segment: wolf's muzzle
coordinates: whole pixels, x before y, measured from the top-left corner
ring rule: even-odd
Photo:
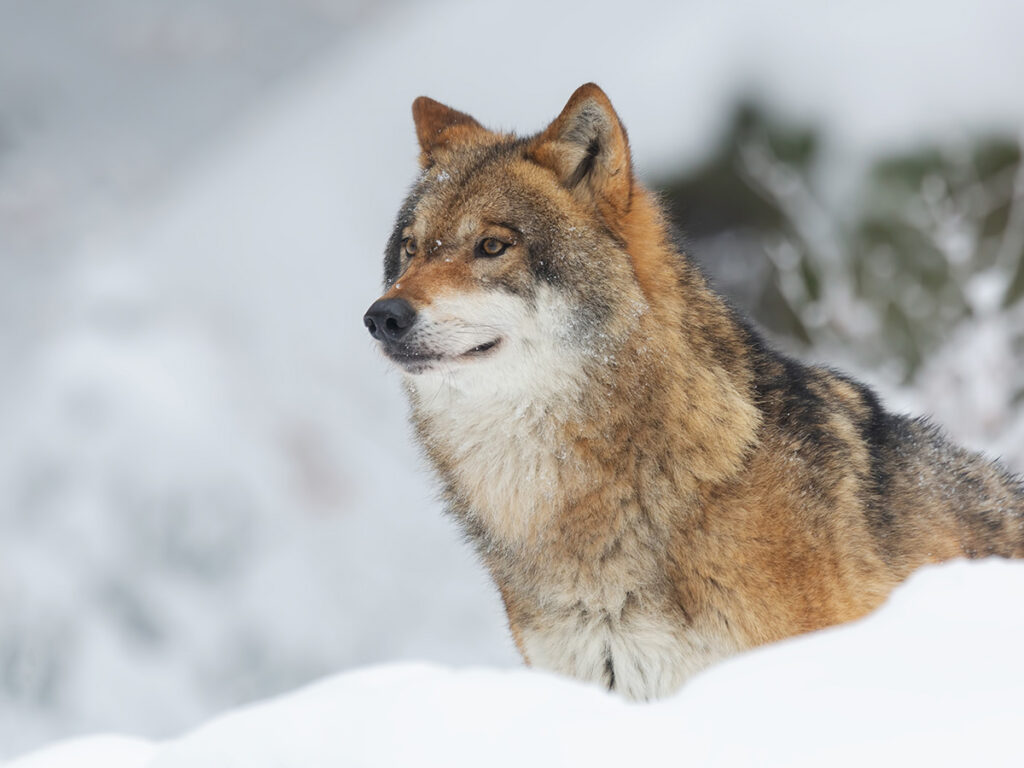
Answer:
[[[400,298],[378,299],[371,305],[364,316],[364,323],[373,337],[381,342],[397,342],[407,333],[416,320],[416,311],[408,301]]]

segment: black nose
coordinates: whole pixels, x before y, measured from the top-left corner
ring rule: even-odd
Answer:
[[[371,305],[364,316],[364,323],[373,337],[381,341],[398,341],[403,337],[416,320],[416,311],[408,301],[400,298],[378,299]]]

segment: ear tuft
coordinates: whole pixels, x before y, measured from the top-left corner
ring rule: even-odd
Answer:
[[[412,110],[417,136],[421,149],[421,165],[426,166],[430,161],[430,156],[439,149],[464,141],[470,140],[475,134],[486,133],[486,129],[471,116],[422,95],[413,101]]]
[[[621,215],[628,211],[632,189],[632,174],[630,154],[626,132],[608,97],[597,85],[589,82],[575,91],[557,118],[534,141],[529,154],[535,161],[554,170],[565,186],[576,194],[590,197],[601,208],[612,207],[610,213]]]

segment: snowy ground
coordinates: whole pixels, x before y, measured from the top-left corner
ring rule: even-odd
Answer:
[[[510,14],[469,3],[407,4],[372,18],[308,73],[271,92],[239,123],[179,161],[172,178],[136,202],[110,205],[98,228],[69,217],[74,248],[51,244],[45,277],[26,263],[4,263],[0,377],[0,757],[70,734],[111,730],[146,737],[169,737],[236,703],[272,695],[341,669],[402,659],[494,667],[517,665],[493,588],[440,511],[408,435],[396,382],[373,349],[359,319],[378,290],[380,248],[416,163],[409,102],[423,92],[478,115],[488,125],[530,131],[544,126],[578,84],[593,79],[605,87],[628,124],[640,171],[696,160],[712,138],[734,93],[761,90],[780,106],[832,126],[836,168],[884,147],[994,124],[1015,132],[1024,122],[1024,104],[1009,73],[1024,71],[1024,6],[1007,2],[901,2],[844,9],[802,0],[780,15],[774,4],[633,3],[628,17],[594,2],[567,7],[552,20],[549,3],[525,0]],[[536,677],[487,672],[465,678],[469,689],[504,680],[546,696],[581,697],[597,710],[624,710],[591,693]],[[457,673],[404,668],[387,679],[459,680]],[[369,679],[356,675],[324,684],[344,699]],[[985,405],[985,387],[947,414],[940,422]],[[976,361],[968,338],[949,357]],[[386,685],[374,706],[386,707]]]
[[[8,768],[58,768],[96,764],[109,768],[256,768],[289,765],[311,768],[341,766],[472,766],[573,765],[602,766],[684,764],[699,766],[862,766],[866,765],[1019,766],[1019,728],[1024,719],[1024,666],[1019,663],[1024,644],[1024,617],[1018,609],[1024,589],[1024,564],[991,561],[951,564],[922,571],[896,593],[885,607],[866,620],[764,648],[705,671],[674,697],[651,705],[632,705],[598,689],[539,672],[444,668],[433,665],[397,665],[370,668],[328,679],[290,695],[217,718],[193,732],[167,743],[147,743],[124,737],[107,737],[65,744],[9,764]]]

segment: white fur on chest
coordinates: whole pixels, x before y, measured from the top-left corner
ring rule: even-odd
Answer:
[[[540,290],[533,305],[513,296],[498,294],[436,301],[421,313],[421,322],[436,335],[449,325],[465,324],[471,318],[502,338],[501,347],[486,359],[442,366],[421,375],[406,377],[416,414],[427,421],[427,440],[444,453],[454,474],[455,486],[493,537],[511,544],[529,537],[538,523],[551,515],[565,470],[566,447],[559,445],[559,428],[571,415],[583,379],[579,356],[554,329],[567,328],[568,307],[551,290]]]
[[[549,572],[540,564],[530,577],[545,582],[531,599],[531,620],[519,628],[524,652],[532,665],[612,688],[632,700],[652,700],[675,692],[687,678],[738,649],[728,639],[684,624],[679,616],[649,597],[637,585],[651,582],[657,574],[645,573],[645,559],[632,560],[632,547],[623,546],[624,561],[611,561],[597,573],[589,563],[583,577],[578,564],[560,559],[573,556],[563,551],[543,552],[552,542],[532,536],[539,524],[556,514],[565,490],[566,476],[577,478],[579,468],[571,466],[571,452],[559,445],[553,412],[567,407],[574,393],[569,379],[559,390],[548,389],[546,398],[523,398],[505,381],[504,396],[483,396],[478,386],[467,392],[441,380],[428,380],[415,392],[417,406],[429,420],[428,439],[439,442],[452,462],[456,485],[490,535],[502,542],[542,547],[531,559],[536,563],[548,562]],[[639,598],[627,607],[630,595]]]
[[[631,699],[644,701],[659,698],[675,692],[689,677],[732,652],[724,643],[701,637],[696,630],[683,626],[652,610],[630,612],[627,616],[616,615],[616,611],[584,611],[577,609],[544,617],[542,626],[523,630],[522,637],[525,653],[532,665],[605,686]]]
[[[509,543],[522,541],[530,537],[539,523],[549,518],[557,503],[564,451],[559,448],[553,424],[539,405],[522,405],[496,398],[488,402],[472,398],[453,397],[446,393],[437,399],[445,401],[444,409],[432,408],[430,439],[437,442],[451,459],[456,487],[492,536]]]

